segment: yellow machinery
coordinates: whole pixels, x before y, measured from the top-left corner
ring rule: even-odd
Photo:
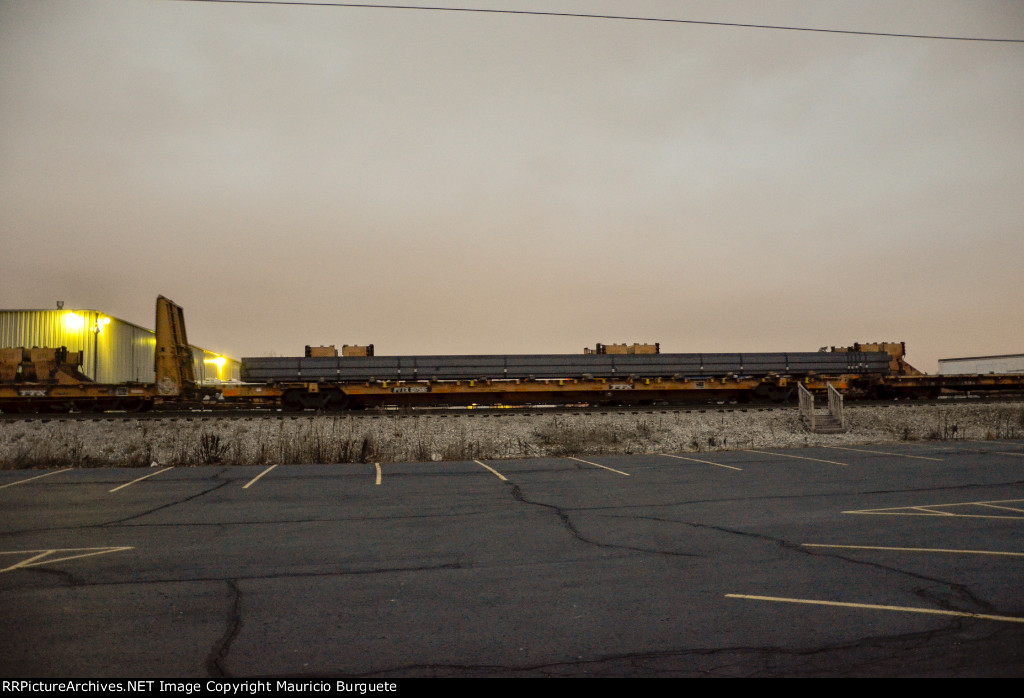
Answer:
[[[154,384],[132,382],[113,384],[95,383],[81,372],[82,357],[80,352],[68,352],[66,348],[14,348],[0,349],[0,412],[66,412],[70,411],[99,412],[110,410],[145,411],[160,401],[191,397],[196,389],[192,357],[187,339],[182,308],[161,295],[156,302],[156,343],[154,361],[156,380]]]

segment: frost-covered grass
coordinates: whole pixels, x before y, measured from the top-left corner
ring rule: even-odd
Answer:
[[[923,405],[847,408],[848,433],[837,435],[811,435],[800,422],[796,409],[719,410],[713,407],[679,411],[523,415],[512,412],[487,411],[413,416],[403,414],[307,415],[244,419],[202,417],[144,420],[99,418],[90,420],[0,421],[0,468],[83,467],[145,467],[154,465],[399,462],[670,452],[675,453],[752,448],[787,448],[817,445],[848,445],[899,441],[1013,439],[1024,438],[1024,402],[1016,403]]]

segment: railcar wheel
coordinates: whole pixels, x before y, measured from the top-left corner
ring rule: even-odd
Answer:
[[[873,399],[880,400],[893,400],[896,396],[896,392],[887,386],[879,385],[875,385],[871,391]]]
[[[324,409],[328,397],[326,393],[313,393],[305,392],[300,394],[300,400],[303,408],[306,409],[320,410]]]
[[[302,396],[302,392],[295,390],[288,390],[283,393],[281,397],[281,402],[282,408],[286,411],[299,411],[303,409]]]
[[[346,409],[349,405],[349,396],[341,390],[334,390],[325,394],[325,409],[335,411]]]
[[[791,402],[795,394],[795,389],[792,387],[778,387],[772,389],[769,393],[769,399],[775,403],[784,403]]]
[[[106,410],[106,406],[95,400],[77,400],[74,404],[75,410],[81,413],[100,413]]]

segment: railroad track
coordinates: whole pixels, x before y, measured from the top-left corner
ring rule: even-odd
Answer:
[[[797,404],[741,403],[732,402],[685,405],[605,406],[567,406],[499,408],[410,408],[372,409],[356,411],[285,411],[278,408],[254,409],[222,406],[203,408],[164,410],[140,413],[136,412],[68,413],[0,414],[0,422],[30,421],[34,422],[63,421],[197,421],[271,419],[288,420],[324,417],[363,419],[456,418],[498,418],[512,416],[538,417],[548,415],[579,414],[603,415],[610,414],[676,414],[718,412],[767,412],[797,410]],[[1022,402],[1024,395],[1001,395],[996,397],[923,399],[911,400],[861,400],[845,403],[847,411],[870,407],[913,408],[946,405],[975,405]]]

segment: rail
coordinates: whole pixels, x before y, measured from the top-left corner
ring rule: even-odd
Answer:
[[[801,416],[808,421],[812,433],[815,428],[814,396],[800,383],[797,383],[799,400],[799,411]]]
[[[831,383],[827,383],[828,407],[830,415],[839,422],[840,427],[845,430],[844,399],[842,395],[833,387]]]

